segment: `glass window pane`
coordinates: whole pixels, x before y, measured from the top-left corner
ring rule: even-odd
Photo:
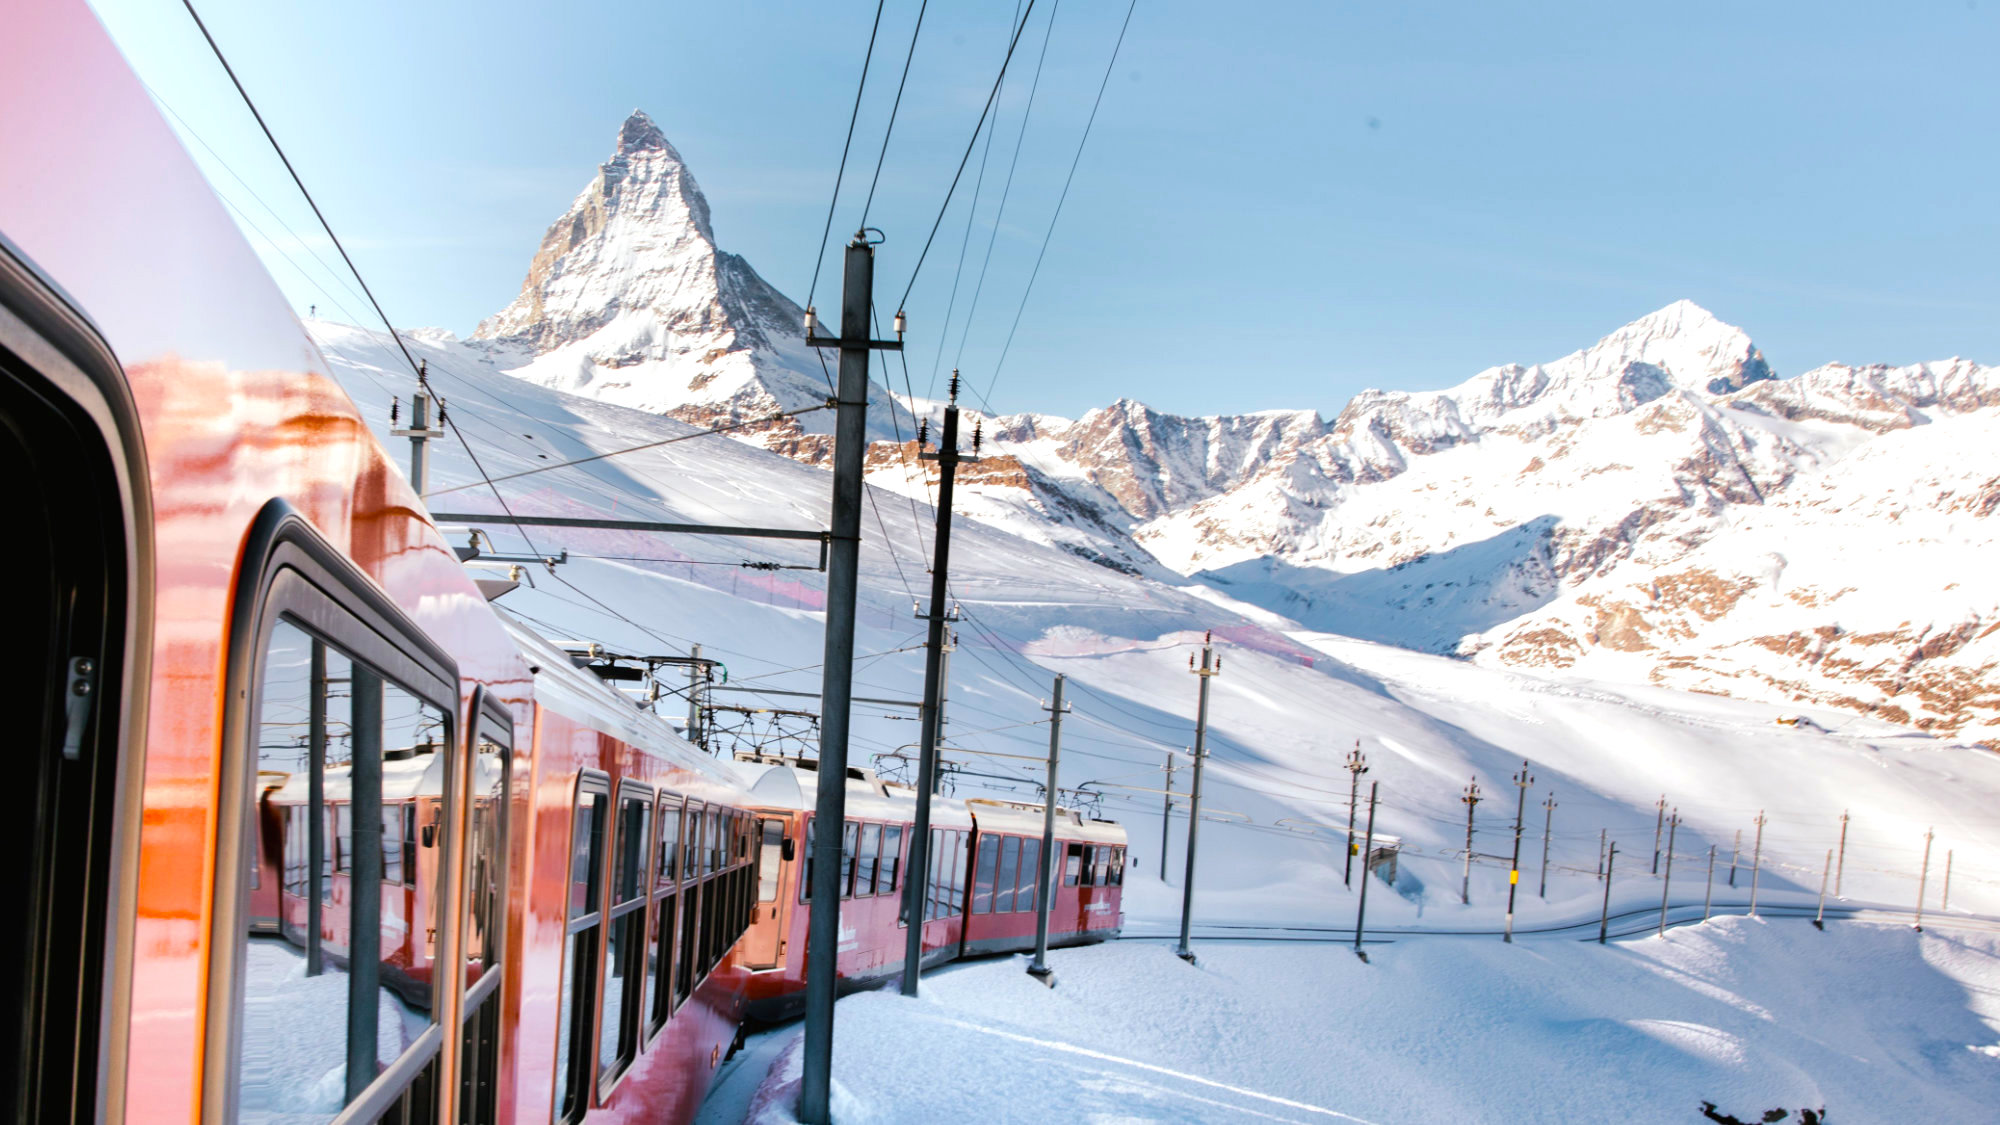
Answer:
[[[254,792],[246,812],[245,880],[253,887],[247,915],[237,1101],[240,1122],[328,1122],[416,1040],[431,1023],[430,970],[434,948],[430,928],[415,914],[423,868],[406,841],[405,808],[424,793],[423,770],[439,758],[416,750],[428,739],[433,747],[447,735],[443,713],[288,621],[276,625],[258,670]],[[350,992],[377,997],[356,1007]],[[272,878],[248,879],[267,868]]]
[[[600,846],[605,809],[608,799],[604,794],[586,793],[574,814],[573,823],[569,917],[574,920],[599,910]]]
[[[901,854],[903,831],[902,826],[890,826],[885,829],[878,870],[877,893],[891,893],[897,888],[902,861]]]
[[[504,888],[505,864],[502,825],[506,810],[509,761],[505,749],[493,739],[483,736],[475,746],[469,789],[472,795],[467,864],[468,935],[466,953],[468,986],[478,980],[483,970],[497,964],[499,953],[500,898]]]
[[[1000,857],[994,897],[994,912],[999,913],[1012,912],[1015,908],[1015,889],[1018,877],[1021,839],[1017,837],[1007,836],[1000,841]]]
[[[810,900],[815,859],[814,844],[817,826],[816,821],[807,821],[806,828],[804,850],[804,862],[799,889],[799,901],[803,903]]]
[[[683,880],[692,880],[699,876],[701,864],[703,814],[701,802],[689,801],[684,819],[682,873]]]
[[[1037,898],[1040,876],[1039,864],[1041,840],[1030,838],[1023,839],[1016,910],[1031,911],[1037,909]]]
[[[653,801],[651,794],[625,795],[620,797],[618,821],[614,837],[615,854],[614,903],[621,904],[640,897],[645,885],[645,867],[651,840],[651,813]]]
[[[972,913],[979,914],[992,913],[994,906],[994,887],[1000,849],[999,837],[983,836],[976,841],[977,859],[977,876],[974,888]]]
[[[656,892],[673,888],[679,877],[681,812],[679,799],[663,796],[658,804],[659,834],[654,876]]]
[[[762,903],[774,902],[777,897],[782,861],[782,849],[784,826],[780,819],[764,819],[762,825],[761,852],[758,863],[758,881],[757,902]]]
[[[1082,865],[1082,845],[1074,843],[1069,843],[1066,848],[1066,854],[1064,872],[1064,886],[1078,886]]]
[[[882,826],[878,824],[867,824],[861,826],[853,893],[857,897],[867,897],[875,894],[875,882],[881,846]]]
[[[633,939],[636,935],[635,928],[627,923],[634,921],[643,921],[643,911],[635,910],[610,921],[607,932],[606,966],[601,1020],[599,1027],[599,1056],[600,1076],[607,1076],[619,1070],[622,1063],[620,1048],[624,1016],[627,1009],[625,1003]]]
[[[953,832],[952,854],[953,858],[950,870],[950,898],[947,913],[958,914],[965,910],[968,872],[970,861],[971,836],[965,831]]]
[[[847,821],[843,827],[840,879],[843,898],[849,897],[852,892],[854,870],[858,836],[858,825],[852,821]]]

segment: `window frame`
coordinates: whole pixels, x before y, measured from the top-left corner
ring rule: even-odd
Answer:
[[[232,596],[217,781],[216,827],[202,1067],[201,1119],[211,1125],[235,1122],[248,946],[246,922],[252,907],[246,851],[255,847],[256,773],[253,733],[261,728],[264,657],[276,627],[285,622],[335,648],[442,714],[444,739],[456,742],[460,715],[459,676],[455,660],[285,499],[267,501],[251,524]],[[395,1107],[442,1051],[446,1036],[442,1006],[433,998],[430,1026],[337,1115],[334,1122],[375,1120]],[[445,792],[454,792],[455,762],[446,762]],[[457,859],[448,839],[441,860],[448,864]]]
[[[575,1096],[576,1105],[568,1113],[560,1102],[552,1106],[552,1120],[559,1123],[580,1122],[593,1105],[598,1045],[598,1019],[601,1012],[605,906],[611,880],[608,858],[617,808],[609,775],[599,770],[587,769],[580,771],[573,789],[569,822],[565,827],[565,840],[562,956],[558,963],[558,1013],[561,990],[567,988],[572,973],[569,951],[580,933],[596,929],[596,940],[589,943],[592,971],[585,976],[591,992],[581,1003],[573,1000],[569,1018],[583,1025],[570,1031],[570,1059],[556,1058],[557,1069],[569,1068],[568,1093]],[[588,909],[580,916],[572,916],[571,907],[574,895],[576,818],[582,814],[587,796],[604,796],[608,809],[594,844],[596,888],[585,896]]]
[[[597,971],[600,1018],[593,1054],[598,1101],[602,1104],[633,1067],[643,1050],[646,1040],[645,1025],[650,1015],[644,1009],[645,957],[651,936],[647,925],[654,886],[653,869],[658,826],[655,820],[660,793],[654,786],[625,778],[616,786],[608,828],[606,876],[602,904],[604,932]],[[612,967],[610,961],[612,927],[624,922],[635,913],[639,914],[636,946],[626,951],[628,975],[619,1015],[625,1026],[618,1030],[618,1052],[614,1067],[605,1069],[602,1054],[602,1015],[608,1000]],[[629,901],[618,902],[618,867],[625,845],[621,832],[627,802],[639,803],[646,826],[645,839],[635,856],[638,867],[635,892]]]
[[[648,962],[655,994],[643,1017],[641,1041],[642,1051],[649,1048],[679,1007],[674,989],[681,888],[680,876],[683,821],[687,798],[662,786],[657,793],[654,809],[654,837],[647,936],[649,943],[664,946],[656,963]],[[670,820],[674,834],[671,849],[664,846]],[[667,872],[659,870],[662,859],[670,864]]]
[[[476,685],[472,694],[462,749],[465,765],[459,797],[467,844],[460,850],[455,897],[458,901],[456,972],[452,990],[456,996],[458,1031],[454,1040],[459,1051],[455,1079],[459,1085],[458,1104],[462,1117],[467,1106],[480,1104],[467,1085],[485,1077],[491,1084],[485,1105],[497,1105],[499,1028],[486,1028],[490,1041],[479,1058],[472,1057],[465,1038],[473,1020],[490,998],[495,1015],[505,1011],[508,915],[511,898],[511,808],[515,795],[513,784],[514,724],[506,705],[484,685]],[[489,962],[482,957],[480,980],[469,985],[465,982],[476,952],[469,947],[474,910],[472,896],[478,891],[473,882],[475,855],[471,843],[472,811],[479,794],[475,793],[480,743],[490,741],[499,749],[500,797],[490,813],[498,875],[485,938],[493,953]],[[440,885],[440,896],[448,889]]]

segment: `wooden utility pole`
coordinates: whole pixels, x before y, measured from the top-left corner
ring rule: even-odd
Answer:
[[[1651,873],[1656,876],[1660,873],[1661,840],[1665,823],[1667,803],[1664,793],[1656,803],[1657,813],[1655,843]]]
[[[1928,866],[1933,842],[1934,830],[1927,829],[1921,869],[1914,928],[1918,932],[1922,932],[1922,918],[1928,873]]]
[[[1546,885],[1552,828],[1552,812],[1557,805],[1552,792],[1544,801],[1545,817],[1544,844],[1540,874],[1538,896],[1546,901]]]
[[[1672,863],[1678,823],[1677,808],[1668,821],[1668,839],[1665,859],[1666,861],[1662,886],[1662,896],[1659,920],[1658,935],[1663,937],[1668,911]]]
[[[1207,723],[1210,680],[1220,672],[1220,660],[1214,655],[1211,642],[1212,634],[1205,634],[1199,668],[1195,668],[1191,656],[1190,667],[1198,676],[1198,701],[1192,778],[1191,783],[1189,822],[1180,937],[1177,955],[1185,961],[1194,962],[1195,957],[1189,945],[1192,903],[1196,874],[1197,845],[1203,766],[1206,756],[1205,740]]]
[[[1608,912],[1617,847],[1616,842],[1611,842],[1607,848],[1604,872],[1604,894],[1598,941],[1601,946],[1606,942],[1608,927]]]
[[[900,985],[903,996],[918,995],[922,955],[924,893],[928,885],[929,851],[932,798],[938,787],[938,752],[943,716],[942,697],[944,691],[952,505],[956,467],[963,460],[977,460],[961,456],[957,448],[959,411],[956,399],[961,380],[955,370],[950,381],[950,398],[944,412],[942,435],[937,452],[919,451],[920,458],[939,462],[941,475],[935,521],[931,600],[928,610],[925,673],[916,802],[902,908],[906,923],[905,952]],[[1048,800],[1052,807],[1055,797],[1052,780]]]
[[[1345,767],[1350,774],[1350,796],[1346,846],[1347,854],[1343,880],[1345,885],[1351,887],[1351,874],[1355,852],[1354,834],[1359,776],[1369,770],[1357,738],[1354,749],[1346,756]]]
[[[1465,846],[1461,896],[1462,904],[1469,905],[1469,881],[1473,855],[1474,823],[1474,810],[1482,798],[1475,777],[1468,784],[1461,799],[1467,808],[1466,842]]]
[[[1519,881],[1519,863],[1525,808],[1525,793],[1535,780],[1529,772],[1529,763],[1524,760],[1522,768],[1512,779],[1517,788],[1517,814],[1513,835],[1513,852],[1510,864],[1507,908],[1505,918],[1504,940],[1511,944],[1512,938],[1516,894]]]
[[[1057,674],[1053,681],[1051,702],[1044,708],[1050,712],[1050,740],[1045,788],[1043,838],[1036,878],[1037,891],[1036,908],[1037,915],[1035,954],[1026,972],[1053,989],[1056,978],[1046,963],[1054,871],[1060,870],[1055,853],[1055,825],[1061,721],[1065,711],[1064,694],[1065,676]]]
[[[1754,822],[1756,827],[1755,846],[1753,853],[1753,871],[1749,913],[1753,917],[1757,917],[1757,902],[1761,871],[1761,839],[1763,827],[1767,822],[1764,812],[1761,808]]]
[[[1173,789],[1173,778],[1177,767],[1174,761],[1174,752],[1167,751],[1167,760],[1164,767],[1165,777],[1165,789],[1159,867],[1161,880],[1164,885],[1167,879],[1171,812],[1174,798]]]
[[[1368,859],[1372,854],[1373,830],[1380,781],[1371,782],[1370,802],[1363,856],[1363,882],[1358,902],[1355,932],[1355,953],[1366,963],[1367,957],[1362,948],[1365,919],[1365,911],[1369,877]]]
[[[1848,825],[1850,817],[1848,810],[1843,810],[1840,819],[1840,831],[1834,878],[1834,898],[1842,898],[1842,884],[1844,873],[1844,856]]]
[[[840,876],[850,725],[866,424],[871,349],[901,350],[901,342],[871,340],[868,326],[872,308],[873,244],[859,232],[845,250],[841,334],[836,339],[808,335],[807,345],[840,349],[829,542],[821,717],[812,852],[811,901],[806,958],[806,993],[802,1077],[797,1116],[804,1125],[829,1125],[832,1044],[841,897]]]

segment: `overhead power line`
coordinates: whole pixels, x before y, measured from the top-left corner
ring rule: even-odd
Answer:
[[[832,196],[815,264],[815,268],[808,295],[808,308],[812,306],[818,278],[822,268],[827,244],[848,157],[869,70],[872,63],[872,53],[876,40],[886,0],[879,0],[860,77]]]
[[[929,0],[922,0],[890,115],[884,134],[878,160],[864,205],[860,226],[865,229],[872,204],[896,121],[914,54]]]
[[[285,152],[190,0],[183,0],[183,4],[272,147],[355,279],[374,310],[384,323],[412,370],[422,379],[422,369],[403,342],[399,333],[384,311]]]
[[[1102,81],[1056,206],[1012,325],[995,366],[993,377],[989,382],[988,397],[992,393],[1020,322],[1075,175],[1122,46],[1137,0],[1129,0],[1128,8]]]
[[[972,134],[923,247],[904,293],[897,303],[898,309],[905,306],[956,189],[1004,80],[1008,66],[1033,9],[1035,0],[1029,0],[1010,41],[1008,49]]]

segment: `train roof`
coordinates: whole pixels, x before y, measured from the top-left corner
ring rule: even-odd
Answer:
[[[575,666],[570,656],[524,623],[496,605],[495,611],[523,656],[534,669],[535,702],[588,727],[611,736],[672,767],[692,771],[739,790],[750,780],[736,764],[719,761],[688,741],[667,720],[637,707],[634,701],[589,672]]]
[[[1043,827],[1043,805],[978,798],[961,799],[938,797],[931,802],[932,825],[952,829],[976,827],[984,831],[1039,835]],[[758,805],[802,811],[813,811],[820,777],[812,761],[787,758],[775,760],[750,758],[744,764],[764,766],[751,789],[752,802]],[[849,818],[913,821],[917,792],[910,786],[882,781],[873,771],[859,767],[848,768],[846,812]],[[1056,834],[1065,839],[1119,845],[1127,843],[1125,829],[1114,822],[1088,819],[1075,810],[1057,807]]]
[[[1038,836],[1043,832],[1045,806],[1039,803],[1018,802],[986,798],[969,798],[964,803],[982,832],[1000,832]],[[1080,812],[1058,805],[1055,823],[1056,833],[1061,838],[1123,846],[1128,841],[1125,829],[1119,823],[1086,818]]]
[[[750,790],[753,804],[809,812],[815,807],[819,778],[814,760],[786,759],[774,762],[752,759],[741,764],[761,770]],[[907,785],[882,781],[873,771],[860,767],[848,768],[846,810],[849,819],[913,820],[917,792]],[[943,828],[970,828],[974,825],[961,800],[934,797],[931,807],[932,825]]]
[[[382,763],[382,801],[441,796],[446,755],[437,752],[437,743],[394,749]],[[265,787],[282,776],[282,782],[268,792],[268,799],[274,803],[306,803],[309,799],[309,773],[303,772],[276,776],[267,772],[259,776]],[[494,754],[475,754],[473,793],[484,793],[496,786],[500,778],[501,764]],[[344,763],[327,767],[322,798],[329,801],[343,801],[349,799],[351,766]]]

